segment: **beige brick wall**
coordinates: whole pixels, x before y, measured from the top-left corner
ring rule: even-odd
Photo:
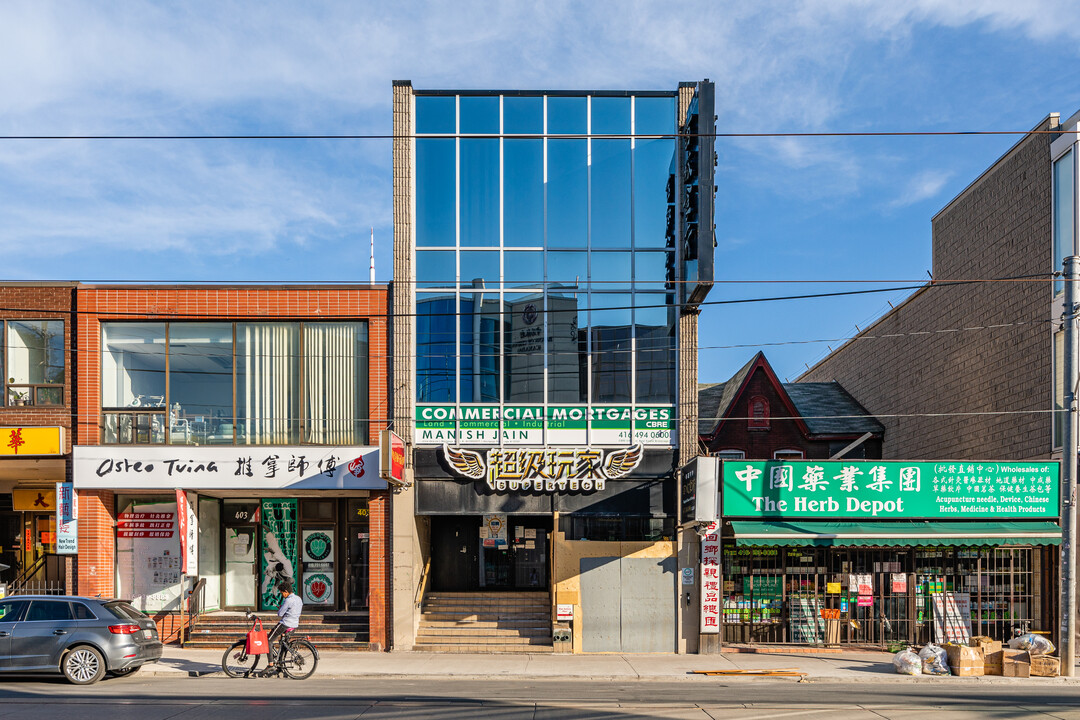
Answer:
[[[886,426],[883,458],[996,459],[1049,458],[1051,451],[1052,365],[1051,288],[1047,282],[995,282],[925,288],[800,377],[800,381],[837,381]],[[1054,133],[1028,135],[932,219],[934,281],[979,280],[1046,274],[1052,266],[1050,146]],[[1055,129],[1057,116],[1050,116],[1035,129]],[[933,413],[987,413],[975,415],[932,417]]]

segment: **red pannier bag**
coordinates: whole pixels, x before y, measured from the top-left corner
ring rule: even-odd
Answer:
[[[257,627],[253,627],[247,634],[246,639],[246,647],[245,652],[249,655],[269,654],[269,645],[267,633],[264,630],[260,619],[256,618]]]

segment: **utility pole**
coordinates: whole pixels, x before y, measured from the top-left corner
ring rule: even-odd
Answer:
[[[1077,620],[1076,547],[1077,531],[1077,463],[1078,457],[1077,380],[1076,284],[1080,267],[1080,257],[1073,255],[1064,259],[1064,311],[1063,315],[1064,345],[1063,377],[1064,393],[1063,403],[1064,413],[1063,463],[1061,491],[1061,520],[1063,539],[1061,547],[1061,631],[1060,640],[1061,672],[1064,677],[1075,676]]]

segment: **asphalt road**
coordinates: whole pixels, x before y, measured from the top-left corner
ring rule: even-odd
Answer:
[[[313,678],[306,681],[267,679],[236,680],[224,678],[137,678],[108,679],[88,688],[76,688],[60,680],[4,677],[0,678],[0,720],[58,719],[63,720],[202,720],[209,717],[231,720],[335,720],[405,718],[443,720],[499,719],[558,720],[583,717],[589,720],[672,719],[844,720],[870,718],[934,720],[1044,718],[1080,720],[1080,686],[1045,685],[1038,688],[969,684],[946,685],[805,683],[756,679],[717,683],[716,678],[696,678],[678,682],[592,682],[584,680],[521,682],[498,680]]]

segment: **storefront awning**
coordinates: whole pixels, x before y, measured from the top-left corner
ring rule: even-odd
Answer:
[[[1048,545],[1058,545],[1061,541],[1061,529],[1056,523],[1029,521],[1008,522],[994,521],[971,523],[945,522],[859,522],[771,521],[730,521],[738,546],[905,546],[920,545],[953,546]]]

